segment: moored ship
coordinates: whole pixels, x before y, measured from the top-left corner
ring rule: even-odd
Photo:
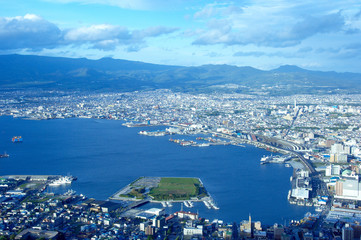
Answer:
[[[23,141],[23,138],[20,136],[15,136],[12,138],[12,142],[15,143],[19,143]]]
[[[269,156],[263,156],[260,161],[261,164],[265,164],[270,162],[273,158],[273,156],[271,155]]]
[[[65,176],[60,178],[56,180],[55,180],[48,185],[50,186],[57,186],[61,185],[70,184],[72,183],[72,178],[67,176]]]

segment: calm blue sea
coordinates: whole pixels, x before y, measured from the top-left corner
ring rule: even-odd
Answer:
[[[141,130],[148,130],[144,128],[131,128],[123,127],[120,121],[85,119],[66,119],[37,121],[18,119],[7,117],[0,117],[0,153],[6,151],[11,157],[0,159],[0,175],[19,174],[52,174],[73,175],[78,177],[77,181],[73,182],[71,188],[90,197],[104,200],[124,186],[141,176],[157,176],[200,177],[204,184],[219,206],[220,210],[209,210],[201,203],[196,203],[194,208],[183,210],[198,211],[201,217],[205,217],[211,219],[221,219],[227,222],[238,222],[247,218],[250,213],[253,219],[268,224],[289,222],[289,220],[302,218],[307,211],[312,211],[311,208],[290,205],[287,200],[287,194],[290,188],[290,178],[293,170],[277,164],[259,165],[259,159],[270,152],[250,146],[245,148],[233,146],[183,147],[168,141],[169,137],[149,137],[136,134]],[[20,144],[11,143],[12,136],[22,135],[24,141]],[[180,204],[175,204],[168,212],[180,210]],[[162,207],[158,204],[148,204],[151,206]]]

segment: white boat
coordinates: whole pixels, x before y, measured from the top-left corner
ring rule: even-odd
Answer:
[[[185,201],[183,202],[186,207],[189,208],[191,207],[188,201]]]
[[[212,208],[211,207],[210,203],[208,201],[204,200],[203,202],[208,209]]]
[[[260,161],[262,163],[260,164],[265,164],[269,162],[273,159],[273,156],[271,155],[269,156],[263,156]]]
[[[210,200],[209,202],[212,208],[216,209],[214,210],[219,210],[219,209],[218,205],[217,207],[213,200]]]
[[[60,178],[56,180],[55,180],[48,185],[50,186],[57,186],[61,185],[70,184],[72,183],[72,179],[69,177],[65,176]]]
[[[202,143],[196,146],[201,147],[207,147],[211,145],[208,143]]]
[[[317,212],[322,212],[324,210],[320,207],[316,207],[315,210]]]
[[[152,135],[155,136],[164,136],[167,134],[164,132],[156,132]]]

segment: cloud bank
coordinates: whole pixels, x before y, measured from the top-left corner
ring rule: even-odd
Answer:
[[[27,14],[24,16],[14,17],[12,18],[8,17],[0,18],[0,49],[15,49],[28,48],[37,49],[48,48],[52,48],[57,46],[61,40],[63,35],[62,31],[55,25],[35,15],[31,14]]]
[[[263,3],[259,5],[247,5],[241,6],[232,4],[210,4],[194,14],[195,19],[202,20],[206,23],[206,27],[193,32],[198,36],[193,42],[194,45],[207,45],[222,44],[226,46],[252,44],[257,46],[276,47],[285,47],[298,45],[304,40],[319,34],[334,33],[340,32],[345,33],[351,29],[347,24],[344,16],[341,11],[335,12],[320,12],[312,11],[309,13],[304,13],[297,12],[298,5],[292,4],[287,4],[282,1],[282,4],[269,6],[269,3]]]
[[[61,3],[65,4],[70,3],[76,3],[88,5],[90,4],[93,5],[95,4],[112,6],[121,8],[125,9],[140,10],[163,10],[176,9],[183,6],[187,4],[198,3],[194,0],[173,0],[169,1],[161,0],[42,0],[44,1]]]
[[[125,27],[106,24],[102,24],[64,30],[59,29],[56,25],[34,14],[26,14],[25,16],[9,17],[0,17],[0,50],[19,49],[26,49],[39,50],[47,48],[49,49],[61,46],[70,45],[80,46],[81,45],[88,45],[92,48],[104,50],[109,50],[114,49],[118,46],[124,45],[133,49],[140,49],[140,45],[144,46],[147,38],[156,37],[163,35],[172,33],[178,30],[177,28],[171,28],[159,26],[138,30],[131,31]]]

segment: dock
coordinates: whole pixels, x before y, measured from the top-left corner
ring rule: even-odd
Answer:
[[[46,181],[59,178],[63,176],[60,175],[5,175],[0,177],[5,178],[19,180],[36,181]]]

